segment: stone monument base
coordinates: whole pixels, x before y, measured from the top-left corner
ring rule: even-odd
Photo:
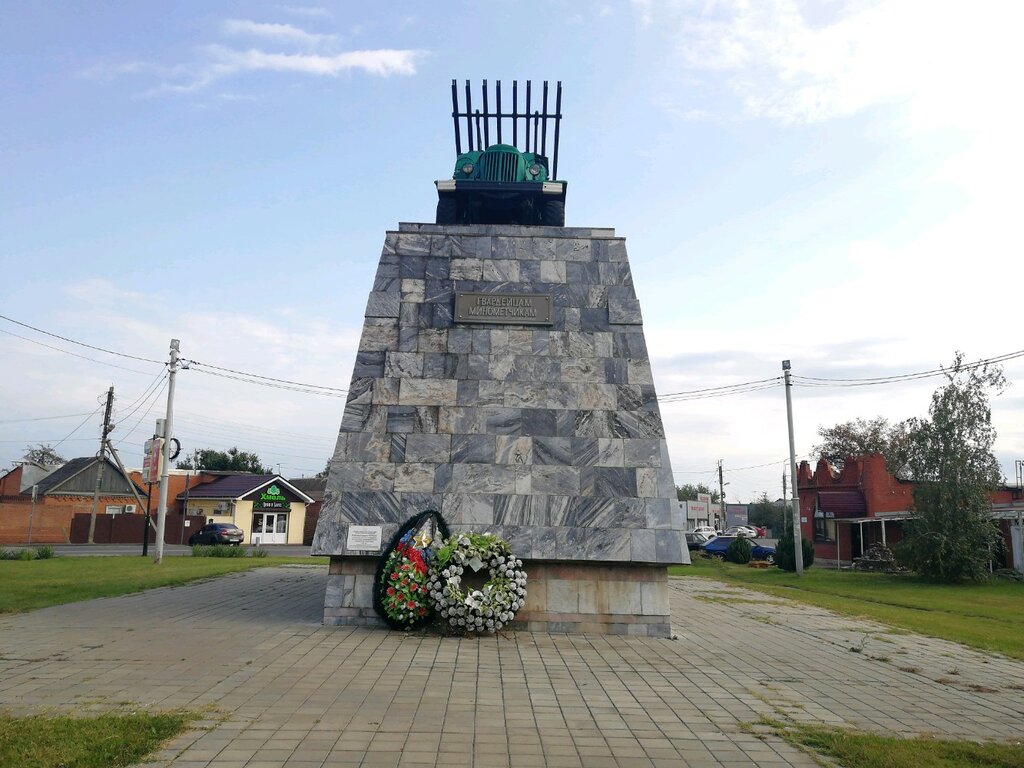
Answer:
[[[509,629],[556,633],[629,635],[668,638],[671,632],[670,626],[667,567],[657,565],[566,563],[524,560],[528,575],[527,602],[509,625]],[[325,599],[324,624],[341,626],[386,626],[372,606],[373,581],[377,557],[332,556]]]

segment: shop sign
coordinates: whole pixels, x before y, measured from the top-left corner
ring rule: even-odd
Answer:
[[[253,508],[260,510],[290,510],[290,503],[286,497],[282,494],[281,490],[276,484],[272,484],[270,487],[260,492],[259,498],[254,501]]]

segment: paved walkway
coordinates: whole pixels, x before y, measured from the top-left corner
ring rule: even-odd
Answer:
[[[204,708],[209,717],[157,755],[157,765],[179,768],[320,768],[324,766],[586,766],[813,766],[815,761],[774,737],[746,733],[741,727],[762,715],[897,731],[999,739],[1024,733],[1024,664],[969,651],[950,643],[907,635],[700,579],[674,579],[672,585],[677,640],[525,634],[468,639],[407,636],[382,631],[321,627],[324,568],[263,568],[214,580],[0,618],[0,706],[21,714],[46,709],[97,712],[117,708]]]

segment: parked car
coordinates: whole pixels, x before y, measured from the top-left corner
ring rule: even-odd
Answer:
[[[689,550],[699,550],[706,544],[714,538],[714,534],[710,534],[700,531],[688,531],[685,533],[687,544]]]
[[[702,549],[706,554],[720,559],[724,559],[726,551],[729,545],[739,537],[735,535],[722,535],[713,539],[703,546]],[[749,541],[752,546],[752,559],[757,560],[773,560],[775,553],[775,547],[762,544],[751,537],[744,537]]]
[[[702,533],[710,538],[718,535],[718,531],[713,527],[709,525],[704,525],[700,526],[696,526],[690,533]]]
[[[745,525],[739,525],[728,528],[722,535],[729,536],[736,536],[741,535],[750,538],[756,538],[759,534],[757,529],[751,526]]]
[[[188,545],[205,544],[230,544],[238,547],[244,539],[244,533],[237,525],[230,523],[209,523],[188,538]]]

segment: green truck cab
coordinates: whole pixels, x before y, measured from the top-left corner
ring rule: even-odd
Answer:
[[[525,113],[518,110],[518,82],[513,82],[513,104],[511,112],[503,112],[501,106],[501,82],[497,82],[496,94],[497,100],[496,112],[489,111],[487,82],[483,80],[483,110],[473,110],[469,82],[466,83],[466,109],[460,111],[456,83],[452,80],[452,94],[457,158],[452,178],[435,181],[438,197],[435,223],[443,225],[470,224],[516,224],[563,227],[565,222],[565,200],[567,183],[556,179],[562,83],[558,83],[555,113],[548,113],[548,82],[543,85],[543,110],[530,111],[531,85],[527,80]],[[549,120],[554,122],[554,145],[553,166],[545,154]],[[512,144],[502,143],[502,125],[511,120]],[[463,152],[461,138],[461,123],[464,118],[469,149]],[[521,150],[516,147],[521,120],[524,128],[525,148]],[[495,128],[497,143],[490,144],[491,125]]]

